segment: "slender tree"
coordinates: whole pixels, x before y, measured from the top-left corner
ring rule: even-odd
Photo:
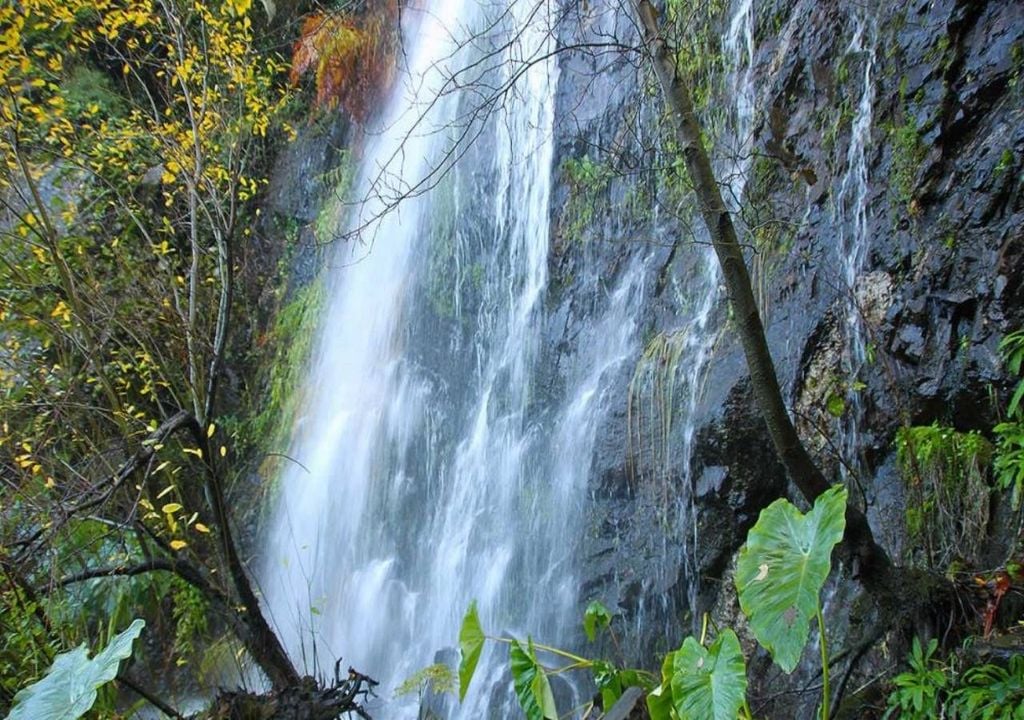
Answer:
[[[687,80],[679,71],[672,48],[660,29],[657,13],[649,0],[635,0],[635,11],[641,27],[646,51],[662,92],[675,136],[694,190],[698,207],[720,265],[758,406],[777,454],[790,478],[808,501],[812,502],[831,486],[804,446],[787,410],[755,297],[748,268],[732,217],[725,203],[707,151]],[[851,504],[847,509],[845,545],[859,564],[858,572],[868,585],[878,590],[889,587],[892,562],[875,540],[864,514]]]

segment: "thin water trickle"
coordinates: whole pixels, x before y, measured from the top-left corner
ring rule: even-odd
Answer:
[[[698,597],[702,588],[697,563],[701,546],[693,464],[699,410],[724,308],[719,262],[703,227],[684,223],[693,233],[691,242],[684,242],[668,282],[677,308],[673,326],[649,339],[633,374],[629,395],[630,450],[633,480],[639,503],[652,505],[660,528],[653,536],[659,545],[655,552],[663,559],[651,568],[652,577],[644,578],[631,622],[632,634],[638,644],[661,631],[666,645],[699,628]],[[715,137],[714,170],[721,183],[723,197],[739,232],[745,232],[740,213],[753,163],[753,129],[757,95],[754,72],[754,0],[736,0],[726,21],[721,44],[727,72],[718,90],[727,102],[724,127],[715,126],[714,108],[704,120]],[[655,231],[675,240],[681,229],[670,207],[668,214],[655,216]],[[681,614],[674,596],[680,577],[684,578],[685,606]]]
[[[700,582],[694,563],[699,541],[691,461],[695,438],[697,409],[704,390],[704,379],[718,334],[711,325],[715,310],[720,304],[720,270],[717,258],[709,243],[704,242],[700,287],[697,291],[698,302],[686,328],[680,366],[683,370],[683,392],[680,416],[684,424],[681,435],[682,489],[679,499],[684,535],[689,538],[684,547],[683,567],[688,580],[687,594],[690,608],[696,608]],[[740,212],[753,162],[753,122],[756,103],[756,88],[753,71],[755,49],[754,38],[755,0],[737,0],[721,42],[729,71],[727,80],[728,96],[731,100],[729,127],[724,130],[727,139],[722,144],[727,150],[713,158],[716,173],[722,180],[723,198],[739,233],[745,232]],[[695,630],[701,619],[692,617]]]
[[[842,292],[845,306],[844,325],[846,348],[845,363],[848,411],[841,427],[842,472],[844,477],[859,472],[861,439],[859,433],[863,412],[858,383],[860,374],[867,360],[867,344],[865,340],[862,311],[857,298],[858,280],[866,261],[870,243],[868,228],[869,217],[868,196],[869,191],[868,156],[873,125],[875,46],[875,32],[873,21],[862,16],[863,11],[854,8],[853,13],[854,30],[846,54],[861,58],[862,66],[859,87],[859,98],[851,126],[850,140],[846,157],[846,171],[839,185],[834,206],[834,218],[838,236],[838,249],[842,270]]]

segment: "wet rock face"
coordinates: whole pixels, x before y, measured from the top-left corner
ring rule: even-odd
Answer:
[[[893,437],[898,426],[941,421],[962,430],[990,428],[998,411],[989,398],[1008,389],[996,352],[999,338],[1024,322],[1024,6],[1018,3],[949,0],[873,3],[860,50],[850,48],[855,26],[850,3],[776,0],[756,4],[754,163],[745,198],[760,211],[782,220],[779,233],[758,247],[758,277],[769,339],[781,381],[806,442],[832,478],[842,475],[835,449],[840,431],[858,413],[858,493],[881,539],[897,557],[904,542],[902,481],[895,467]],[[583,546],[582,602],[598,596],[621,611],[628,632],[646,633],[633,646],[637,663],[653,664],[648,652],[678,642],[694,614],[715,605],[719,585],[713,580],[699,582],[695,607],[689,587],[695,578],[721,578],[759,509],[783,492],[786,483],[753,403],[739,346],[720,308],[710,327],[724,329],[706,366],[703,393],[694,413],[691,457],[660,476],[660,491],[634,481],[654,471],[629,453],[629,417],[609,416],[599,433],[591,483],[591,527]],[[566,356],[598,300],[586,278],[613,278],[639,249],[615,237],[663,238],[655,223],[640,221],[626,233],[612,233],[604,215],[583,233],[592,240],[583,248],[562,242],[552,261],[553,304],[560,323],[550,329],[550,345]],[[598,83],[605,109],[558,125],[559,160],[599,147],[614,147],[632,107],[641,117],[650,107],[621,89],[642,76],[631,64],[603,68],[591,57],[575,57],[563,64],[559,110],[568,114]],[[840,192],[851,170],[849,148],[867,69],[874,97],[866,146],[865,252],[851,285],[843,275],[846,250],[838,239],[849,234],[850,200]],[[694,257],[666,250],[654,262],[643,313],[649,336],[678,329],[688,316],[669,280],[693,271]],[[696,542],[665,534],[681,527],[665,511],[690,496],[696,501]],[[847,627],[858,586],[844,579],[835,590],[838,628]],[[850,362],[849,316],[857,317],[866,357],[860,367]],[[680,420],[671,430],[669,445],[680,447],[687,431]],[[555,194],[553,212],[558,218],[569,192],[564,182]],[[561,29],[567,44],[585,22]],[[593,4],[591,22],[610,22]],[[841,629],[834,648],[846,640]]]

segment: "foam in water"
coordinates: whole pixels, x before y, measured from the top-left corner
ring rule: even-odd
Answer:
[[[381,128],[363,159],[361,193],[369,198],[353,222],[373,244],[337,247],[331,295],[307,385],[310,398],[288,454],[300,462],[284,473],[262,575],[267,606],[290,651],[307,671],[326,668],[337,657],[382,681],[380,702],[370,709],[376,718],[415,716],[415,708],[390,699],[396,685],[456,642],[462,614],[472,599],[490,632],[531,633],[553,643],[569,639],[565,629],[578,626],[574,552],[596,424],[605,410],[605,377],[636,353],[634,313],[645,273],[629,273],[594,324],[595,337],[568,368],[565,396],[545,402],[535,388],[548,256],[554,93],[557,80],[548,4],[516,2],[507,11],[451,0],[432,6],[409,41],[409,65]],[[487,652],[466,702],[451,712],[458,717],[486,717],[510,701],[505,682],[506,654]],[[518,76],[516,88],[481,120],[464,124],[479,97],[444,82],[472,61],[492,86]],[[410,188],[440,163],[452,148],[465,153],[431,193],[408,199],[394,213],[378,187]],[[490,28],[468,47],[444,28]],[[470,149],[452,142],[464,127],[475,140]]]
[[[335,247],[328,303],[307,384],[307,398],[288,453],[298,461],[284,472],[261,573],[267,609],[293,657],[308,672],[328,670],[336,657],[382,681],[374,718],[415,717],[414,702],[391,699],[396,685],[455,645],[462,614],[475,599],[485,628],[492,633],[530,634],[557,645],[578,637],[577,544],[598,423],[610,410],[609,381],[640,354],[637,318],[652,267],[641,253],[612,285],[599,313],[586,322],[575,353],[563,370],[564,388],[546,394],[537,387],[547,276],[556,68],[551,4],[516,0],[508,9],[479,5],[470,0],[437,0],[420,14],[406,44],[407,65],[379,128],[364,151],[356,197],[366,198],[342,228],[359,229],[362,240]],[[719,302],[717,261],[703,246],[699,286],[679,289],[693,299],[680,360],[684,472],[688,485],[693,416],[714,337],[708,325]],[[717,169],[729,177],[730,202],[740,202],[749,172],[752,116],[753,0],[740,0],[724,42],[733,59],[734,132],[739,149]],[[487,649],[466,702],[448,710],[453,718],[512,716],[514,700],[507,691],[506,652]],[[482,99],[473,79],[498,88],[516,76],[516,89],[477,115]],[[695,533],[692,503],[685,499],[683,533]],[[412,190],[393,212],[397,196]]]

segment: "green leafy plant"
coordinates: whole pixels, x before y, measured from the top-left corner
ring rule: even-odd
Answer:
[[[830,558],[833,547],[841,540],[845,527],[846,489],[837,486],[821,495],[806,516],[785,499],[776,500],[763,511],[739,554],[735,580],[741,607],[748,618],[755,637],[772,655],[776,663],[787,672],[792,672],[800,658],[807,639],[811,618],[817,618],[820,631],[824,631],[819,594],[831,568]]]
[[[473,601],[467,611],[460,629],[459,642],[461,659],[459,667],[459,696],[460,702],[464,699],[479,660],[485,640],[485,636],[480,623],[475,601]]]
[[[688,636],[679,648],[663,659],[660,683],[646,671],[618,668],[608,661],[587,659],[559,649],[510,638],[490,638],[483,632],[474,602],[467,611],[460,632],[460,699],[464,698],[479,661],[484,643],[489,640],[510,645],[510,662],[516,694],[528,720],[558,717],[547,676],[577,669],[590,672],[600,693],[603,707],[609,710],[628,687],[640,687],[647,692],[647,707],[652,720],[731,720],[752,717],[745,698],[747,686],[745,661],[737,634],[726,627],[707,645],[707,621],[699,640]],[[820,718],[829,719],[828,656],[820,598],[820,594],[831,568],[831,553],[845,531],[846,489],[836,486],[821,495],[806,515],[783,498],[766,507],[750,532],[738,560],[735,580],[742,608],[758,641],[771,653],[776,663],[787,672],[793,672],[807,643],[811,618],[818,622],[824,687]],[[599,602],[591,602],[586,609],[583,622],[585,633],[590,641],[612,624],[612,613]],[[537,649],[569,661],[561,667],[548,669],[538,661]]]
[[[735,582],[743,611],[757,640],[769,651],[777,664],[787,672],[792,672],[805,648],[812,616],[818,620],[823,680],[822,718],[829,718],[829,688],[828,657],[819,595],[831,569],[831,552],[844,533],[847,490],[837,486],[823,493],[806,515],[783,498],[765,508],[750,531],[738,558]],[[725,630],[702,655],[703,643],[690,638],[664,662],[662,684],[648,695],[648,708],[653,720],[682,720],[702,718],[751,717],[744,699],[746,684],[743,658],[733,630]]]
[[[643,670],[619,668],[609,661],[588,659],[560,649],[536,643],[529,637],[525,642],[509,637],[492,637],[484,634],[474,601],[466,612],[460,631],[459,640],[461,659],[459,670],[459,691],[460,701],[464,699],[480,659],[484,643],[488,641],[509,645],[510,668],[516,696],[528,720],[557,719],[558,714],[549,679],[551,675],[574,671],[589,671],[599,692],[605,709],[610,708],[628,687],[640,687],[646,691],[652,689],[656,678]],[[612,613],[603,605],[596,601],[589,604],[584,616],[584,630],[593,642],[598,633],[611,627]],[[557,667],[548,667],[537,658],[539,651],[564,663]]]
[[[976,718],[980,720],[1024,720],[1024,658],[1018,655],[1010,659],[1007,667],[988,663],[969,668],[962,674],[962,684],[953,692],[952,703],[957,718]]]
[[[208,630],[209,604],[200,592],[176,577],[171,580],[172,614],[175,628],[174,647],[179,656],[178,663],[184,664],[193,657],[199,640],[205,636]]]
[[[587,229],[607,207],[607,192],[614,174],[611,167],[594,161],[588,155],[581,158],[568,158],[562,163],[561,170],[570,193],[563,211],[561,225],[563,235],[568,242],[575,242],[582,240]]]
[[[949,684],[949,680],[946,669],[933,658],[938,644],[936,639],[930,640],[927,647],[923,649],[919,639],[915,637],[913,641],[912,650],[909,660],[910,669],[896,676],[893,681],[896,688],[888,698],[888,708],[884,718],[898,717],[910,720],[939,717],[943,695]]]
[[[20,691],[15,697],[13,707],[6,720],[76,720],[91,709],[96,700],[98,689],[115,678],[122,660],[131,656],[133,643],[145,625],[143,620],[135,619],[130,626],[111,640],[107,647],[90,659],[88,650],[84,644],[69,652],[58,655],[47,673],[42,679]]]
[[[1019,379],[1007,409],[1007,420],[993,427],[996,438],[996,451],[993,463],[997,485],[1003,490],[1012,489],[1012,504],[1014,509],[1019,509],[1024,492],[1024,409],[1021,404],[1024,399],[1024,378],[1021,373],[1024,368],[1024,329],[1005,335],[1001,342],[999,348],[1008,371]]]
[[[426,689],[438,694],[454,693],[457,688],[457,677],[450,667],[443,663],[435,663],[419,670],[401,683],[395,690],[395,696],[398,697],[415,693],[422,695]]]
[[[529,720],[540,719],[555,720],[559,718],[547,673],[537,660],[534,645],[531,639],[528,639],[525,649],[517,640],[511,640],[510,649],[510,664],[515,691],[521,707]]]
[[[958,670],[956,659],[946,663],[936,659],[938,640],[932,639],[924,648],[919,639],[915,637],[908,661],[909,669],[893,678],[895,688],[889,696],[884,718],[898,717],[904,720],[928,720],[932,718],[947,717],[956,720],[1024,720],[1024,657],[1014,656],[1006,666],[993,663],[982,663]]]
[[[610,612],[603,604],[598,601],[592,601],[585,610],[583,624],[584,630],[587,637],[590,642],[594,642],[599,631],[606,628],[610,627],[612,616]]]
[[[955,559],[973,562],[986,535],[990,487],[988,479],[988,469],[993,457],[993,447],[978,431],[960,432],[953,428],[934,424],[901,428],[896,435],[897,462],[907,486],[906,524],[909,536],[920,549],[920,561],[927,566],[944,570]]]
[[[674,711],[679,718],[712,718],[716,720],[733,720],[744,706],[747,683],[745,662],[736,633],[730,629],[725,629],[707,649],[693,637],[688,637],[678,651],[673,653],[671,686]],[[652,711],[652,719],[657,716]]]

